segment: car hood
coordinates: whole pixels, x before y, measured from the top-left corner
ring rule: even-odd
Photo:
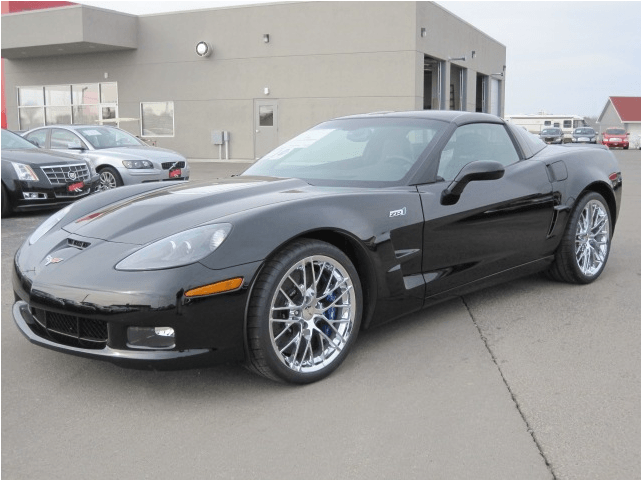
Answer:
[[[184,161],[185,157],[171,150],[156,147],[138,146],[132,146],[130,147],[116,147],[94,150],[88,153],[105,157],[110,157],[118,159],[142,160],[145,159],[155,161]]]
[[[76,156],[69,154],[40,149],[3,149],[1,154],[2,160],[5,160],[19,163],[37,165],[50,165],[60,163],[77,163],[81,160]]]
[[[229,217],[236,213],[269,205],[324,194],[328,189],[313,187],[300,179],[280,179],[268,177],[236,177],[229,179],[222,179],[215,183],[207,182],[197,183],[187,182],[134,195],[107,205],[83,215],[79,218],[63,227],[64,231],[81,236],[115,242],[141,245],[205,223],[227,222],[234,223]]]

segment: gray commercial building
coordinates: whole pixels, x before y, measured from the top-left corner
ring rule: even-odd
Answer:
[[[227,149],[231,158],[254,159],[308,128],[332,117],[365,112],[434,109],[480,111],[504,115],[506,47],[433,2],[295,2],[252,5],[138,16],[78,5],[2,15],[2,53],[5,69],[6,110],[9,129],[24,130],[50,123],[111,123],[162,146],[178,151],[191,158],[216,158]],[[225,138],[216,132],[229,132],[227,145],[217,145]]]

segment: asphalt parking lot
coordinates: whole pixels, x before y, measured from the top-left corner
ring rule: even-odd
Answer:
[[[284,386],[259,378],[238,365],[174,372],[135,371],[33,347],[15,328],[12,318],[11,266],[15,250],[48,214],[26,214],[2,220],[2,352],[2,479],[204,478],[245,479],[303,478],[308,479],[641,479],[641,214],[641,151],[615,151],[623,171],[624,197],[607,267],[598,281],[582,287],[550,282],[537,275],[457,299],[361,334],[350,356],[336,373],[320,383],[302,387]],[[247,164],[192,163],[192,180],[240,173]]]

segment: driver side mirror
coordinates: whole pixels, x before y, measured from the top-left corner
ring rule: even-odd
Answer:
[[[503,177],[505,170],[503,165],[496,161],[474,161],[465,165],[446,189],[441,193],[441,205],[452,205],[458,202],[461,195],[467,184],[473,181],[495,180]]]
[[[77,142],[69,142],[67,145],[67,149],[72,150],[84,150],[86,149],[81,143]]]

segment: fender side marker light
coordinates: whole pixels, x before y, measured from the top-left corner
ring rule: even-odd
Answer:
[[[184,295],[187,297],[193,297],[209,295],[221,293],[239,289],[243,283],[243,276],[211,284],[198,287],[187,291]]]

